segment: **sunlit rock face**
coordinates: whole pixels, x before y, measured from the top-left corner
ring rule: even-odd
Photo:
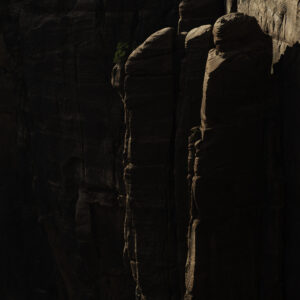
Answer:
[[[250,1],[244,0],[238,0],[237,9],[241,12],[255,17],[264,31],[273,37],[274,57],[274,61],[278,61],[281,54],[283,54],[287,46],[291,46],[300,40],[300,8],[299,1],[293,0],[280,0],[266,1],[254,0]]]

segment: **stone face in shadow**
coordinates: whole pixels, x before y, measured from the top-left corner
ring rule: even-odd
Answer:
[[[174,155],[175,155],[174,164],[174,175],[175,183],[174,190],[176,209],[177,237],[178,251],[178,266],[180,273],[182,284],[184,281],[184,272],[187,250],[186,239],[188,227],[190,203],[188,183],[186,179],[188,175],[188,166],[187,162],[188,150],[188,138],[190,129],[199,123],[200,110],[202,99],[202,91],[206,62],[209,50],[213,47],[212,29],[212,25],[204,25],[193,29],[186,34],[182,34],[182,46],[184,53],[181,61],[179,94],[177,99],[176,112],[176,131]]]
[[[172,175],[173,164],[171,151],[173,147],[175,98],[174,87],[174,55],[175,33],[173,28],[165,28],[153,34],[129,56],[125,69],[125,95],[124,102],[126,125],[125,148],[125,164],[124,175],[126,190],[125,252],[128,256],[134,278],[136,282],[136,295],[138,299],[179,299],[176,259],[175,227],[172,215],[174,211],[173,182]]]
[[[186,269],[186,300],[203,298],[218,299],[257,299],[260,294],[257,283],[261,280],[260,275],[261,264],[260,259],[261,243],[260,239],[262,215],[261,209],[266,201],[264,165],[265,139],[264,125],[265,121],[264,110],[268,92],[272,54],[272,46],[271,39],[261,31],[254,18],[239,14],[229,14],[217,20],[213,29],[215,49],[209,50],[204,81],[200,128],[193,133],[190,140],[190,163],[194,160],[194,169],[191,186],[192,208],[191,212],[192,218],[189,231],[189,250]],[[241,39],[241,29],[244,36],[249,38]]]
[[[300,279],[298,269],[300,265],[299,252],[300,247],[299,230],[299,212],[300,208],[299,203],[299,185],[300,179],[298,167],[300,158],[299,154],[300,148],[300,141],[297,133],[297,129],[300,125],[299,115],[300,107],[299,101],[300,89],[300,45],[297,43],[291,47],[287,47],[285,52],[279,61],[274,67],[274,74],[276,86],[279,95],[282,114],[283,130],[284,176],[285,174],[285,200],[286,204],[285,215],[285,293],[285,299],[293,299],[299,295],[299,290],[298,288]]]
[[[122,253],[124,244],[123,229],[125,206],[122,159],[124,124],[122,103],[110,84],[110,76],[116,47],[119,42],[127,42],[131,48],[164,25],[177,25],[176,9],[178,1],[124,1],[120,0],[104,1],[68,1],[25,1],[9,1],[9,9],[5,13],[6,36],[17,67],[15,74],[20,82],[21,98],[18,104],[18,142],[17,146],[20,175],[20,204],[26,213],[20,216],[20,222],[23,226],[24,246],[29,257],[24,272],[26,291],[16,285],[16,293],[32,299],[36,297],[67,299],[134,299],[134,283],[128,266],[124,266]],[[1,1],[1,14],[5,3]],[[14,276],[20,272],[12,270]],[[0,46],[0,65],[2,59]],[[42,261],[46,256],[48,263]]]
[[[178,32],[187,32],[194,28],[202,25],[211,24],[215,22],[217,18],[224,14],[225,10],[224,3],[223,1],[215,0],[182,0],[179,6],[179,12],[180,16],[178,28]]]

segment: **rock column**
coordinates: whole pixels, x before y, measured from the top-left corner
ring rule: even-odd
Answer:
[[[165,28],[153,34],[139,47],[130,56],[125,67],[125,96],[124,100],[126,119],[125,154],[125,165],[124,176],[127,196],[126,203],[125,238],[125,251],[128,255],[133,275],[136,282],[136,293],[137,299],[148,300],[179,299],[177,282],[176,257],[174,214],[173,175],[173,160],[172,149],[174,141],[174,119],[175,105],[174,82],[174,55],[175,31],[171,28]]]
[[[209,52],[204,80],[200,130],[201,138],[194,142],[195,153],[191,195],[193,201],[192,220],[190,225],[189,248],[186,272],[186,293],[185,300],[198,299],[238,299],[249,300],[260,299],[261,262],[262,240],[261,227],[263,208],[266,202],[265,173],[265,137],[264,110],[272,58],[272,42],[261,30],[255,19],[241,14],[229,14],[218,19],[213,28],[213,32],[215,48]]]

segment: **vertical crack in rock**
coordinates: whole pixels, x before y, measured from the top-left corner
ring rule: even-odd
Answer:
[[[24,212],[20,218],[23,228],[25,255],[31,252],[23,274],[28,274],[29,270],[37,270],[26,277],[25,289],[16,287],[16,292],[31,298],[48,296],[57,299],[132,299],[134,295],[134,285],[129,271],[123,264],[122,254],[123,244],[123,228],[125,205],[122,175],[122,131],[124,127],[122,105],[110,85],[109,78],[116,47],[119,42],[126,42],[131,46],[138,43],[151,33],[168,24],[175,26],[177,19],[177,0],[160,0],[148,2],[114,0],[110,1],[92,0],[87,1],[77,0],[55,1],[49,0],[26,0],[22,1],[9,1],[6,24],[6,32],[17,61],[17,73],[22,82],[23,102],[20,108],[18,131],[19,169],[24,173],[19,176],[21,203]],[[8,4],[2,0],[1,8]]]
[[[186,276],[186,299],[245,299],[280,300],[284,298],[295,300],[299,291],[299,187],[298,165],[300,144],[298,140],[299,80],[300,2],[295,0],[182,0],[179,7],[178,37],[171,28],[159,31],[134,52],[128,61],[124,96],[124,56],[114,70],[113,85],[119,89],[125,108],[125,122],[121,103],[110,85],[109,79],[117,46],[121,41],[130,51],[158,29],[178,24],[178,0],[64,0],[3,0],[0,4],[0,114],[1,162],[0,183],[2,225],[1,234],[3,262],[0,298],[8,299],[133,300],[135,286],[137,299],[181,299],[183,292],[183,277]],[[273,74],[270,82],[269,71],[271,58],[270,41],[262,32],[253,18],[237,14],[223,17],[214,26],[214,46],[212,41],[211,26],[223,13],[237,11],[255,17],[261,29],[273,39]],[[124,219],[125,215],[125,250],[122,258]],[[183,269],[187,250],[186,275]],[[285,244],[281,241],[284,226]],[[197,116],[202,105],[202,118]],[[121,162],[124,155],[125,171]],[[184,241],[188,233],[188,246]]]
[[[176,263],[176,255],[175,230],[171,215],[174,211],[174,200],[172,190],[172,162],[170,156],[174,122],[174,107],[175,103],[174,84],[174,55],[175,33],[173,28],[165,28],[153,34],[129,56],[125,69],[126,74],[125,83],[125,97],[124,102],[126,114],[126,142],[125,149],[126,153],[124,175],[127,197],[126,201],[125,250],[128,254],[133,275],[136,282],[136,295],[138,299],[178,299],[178,277]]]
[[[264,164],[265,140],[265,122],[264,111],[272,58],[272,44],[270,38],[263,33],[254,18],[239,14],[229,14],[217,20],[213,29],[215,48],[209,51],[204,82],[201,112],[201,138],[194,142],[195,136],[200,135],[196,128],[189,142],[194,144],[195,150],[190,144],[190,156],[195,152],[191,197],[193,201],[191,213],[192,217],[189,232],[189,251],[187,263],[186,280],[187,289],[185,300],[205,298],[214,299],[261,299],[259,287],[261,270],[262,232],[261,227],[263,208],[266,204],[266,177]]]

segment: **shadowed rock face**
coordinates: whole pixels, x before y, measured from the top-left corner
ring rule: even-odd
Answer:
[[[180,299],[184,293],[183,283],[184,267],[186,256],[186,238],[188,225],[189,197],[186,179],[187,175],[187,161],[181,158],[187,156],[187,144],[189,129],[198,122],[202,96],[202,87],[208,51],[213,47],[212,28],[209,24],[192,30],[188,35],[181,34],[175,42],[174,33],[168,29],[157,32],[149,38],[131,54],[126,64],[126,75],[124,87],[125,94],[124,103],[127,128],[125,138],[125,167],[124,176],[127,189],[127,207],[125,227],[125,235],[127,239],[125,250],[129,255],[133,273],[137,283],[137,297],[159,299],[163,298]],[[113,73],[113,82],[116,87],[120,87],[121,70],[120,66],[115,66]],[[165,281],[161,276],[168,278],[170,269],[174,277],[172,282]],[[166,254],[173,265],[162,263]],[[146,263],[152,260],[153,270],[145,267]],[[146,229],[142,230],[143,223],[140,219],[147,223],[150,232]],[[161,272],[159,277],[151,275],[155,270]],[[177,286],[175,290],[169,288],[175,281]],[[162,222],[159,217],[162,212],[166,221]],[[150,210],[147,206],[155,204],[155,209]],[[162,248],[155,249],[154,245],[162,244]],[[183,58],[180,69],[178,68],[179,60]],[[144,239],[149,240],[149,244],[140,241]],[[157,284],[151,282],[154,277]],[[177,86],[180,81],[180,92]],[[135,248],[138,241],[139,249]],[[157,191],[163,191],[161,196]],[[156,205],[157,200],[162,203]],[[149,174],[143,179],[145,173]],[[158,265],[153,264],[157,261]]]
[[[178,5],[176,1],[155,1],[139,3],[134,1],[47,1],[8,1],[9,10],[2,14],[6,16],[4,24],[4,41],[15,65],[12,71],[21,93],[18,118],[18,176],[20,196],[6,195],[4,205],[18,205],[17,216],[23,230],[17,233],[24,241],[10,247],[24,253],[23,262],[18,262],[15,258],[18,253],[12,255],[18,266],[8,266],[12,288],[5,290],[8,294],[1,298],[20,297],[35,299],[134,299],[134,284],[129,267],[124,265],[122,254],[124,245],[123,230],[125,205],[122,160],[124,123],[122,103],[110,84],[110,76],[116,44],[120,41],[125,41],[132,47],[143,40],[150,34],[167,24],[175,26],[177,22],[176,9]],[[10,127],[3,134],[3,140],[13,139],[7,154],[0,157],[8,162],[4,167],[3,174],[12,171],[7,155],[11,155],[16,147],[14,109],[6,113],[0,120]],[[13,105],[7,92],[1,89],[7,103]],[[13,190],[14,181],[10,181],[5,190]],[[10,224],[7,229],[15,230]],[[5,82],[5,86],[10,89],[10,85]]]
[[[11,274],[13,269],[21,273],[21,259],[17,259],[18,249],[22,243],[21,238],[16,238],[22,235],[19,221],[21,208],[15,200],[17,194],[16,175],[16,136],[17,132],[16,123],[16,108],[18,104],[18,95],[17,88],[15,84],[13,59],[9,54],[4,38],[2,23],[0,25],[0,118],[0,139],[1,143],[0,156],[0,213],[1,222],[0,237],[1,248],[0,253],[3,260],[0,273],[1,282],[0,287],[0,297],[5,299],[10,291],[14,290],[14,285],[17,281],[16,274]],[[0,9],[1,20],[5,15],[6,11],[2,3]]]
[[[299,1],[281,1],[277,0],[265,2],[263,1],[246,1],[238,0],[238,10],[253,16],[257,19],[261,26],[273,39],[273,61],[274,65],[273,76],[274,83],[273,90],[279,100],[281,116],[281,127],[283,155],[281,152],[282,166],[284,170],[285,194],[285,258],[284,262],[285,294],[285,299],[294,299],[299,297],[299,285],[300,279],[298,270],[300,265],[299,250],[300,252],[299,227],[299,184],[300,180],[298,167],[299,161],[300,140],[296,130],[299,126],[299,105],[300,83],[299,85],[300,64],[299,60],[300,54],[299,41],[300,43],[300,6]]]
[[[274,61],[277,62],[287,46],[291,46],[295,43],[300,40],[300,10],[299,1],[278,0],[268,1],[252,0],[254,1],[238,0],[238,11],[254,16],[258,21],[263,30],[269,34],[273,39]]]
[[[178,28],[179,32],[189,31],[194,28],[203,25],[209,24],[213,24],[217,18],[224,14],[225,10],[224,5],[224,1],[220,0],[182,0],[179,7],[179,12],[180,16]]]
[[[264,127],[264,104],[268,96],[266,89],[268,84],[272,58],[272,40],[263,33],[253,18],[240,14],[229,14],[217,20],[213,29],[215,48],[209,52],[204,80],[200,131],[195,130],[189,141],[195,145],[190,147],[190,156],[195,152],[194,171],[191,188],[192,206],[192,219],[189,232],[189,252],[187,262],[186,283],[187,289],[185,299],[198,299],[202,298],[219,299],[258,299],[261,292],[257,284],[261,279],[261,235],[262,209],[266,201],[264,165],[265,140]],[[201,138],[194,142],[195,138],[201,134]]]
[[[126,128],[125,149],[125,164],[124,175],[126,191],[125,251],[128,255],[133,275],[136,282],[136,293],[137,299],[179,299],[176,260],[176,251],[174,219],[173,220],[174,206],[172,168],[173,164],[171,151],[174,146],[174,110],[175,106],[174,73],[174,57],[175,33],[173,28],[167,28],[153,34],[139,47],[131,54],[126,64],[125,93],[124,103],[125,107]]]
[[[142,1],[138,0],[7,0],[0,3],[0,96],[1,228],[0,232],[2,261],[0,291],[0,299],[75,300],[101,299],[108,300],[146,300],[189,299],[294,300],[299,298],[299,174],[298,165],[300,149],[297,131],[299,124],[299,1],[293,0],[215,0],[163,0]],[[114,59],[118,42],[125,44],[129,52],[138,47],[130,56],[126,65],[127,53],[118,61]],[[270,79],[271,41],[260,29],[273,38],[273,75]],[[226,15],[215,22],[225,11],[246,13]],[[285,222],[283,222],[283,199],[285,203]]]

